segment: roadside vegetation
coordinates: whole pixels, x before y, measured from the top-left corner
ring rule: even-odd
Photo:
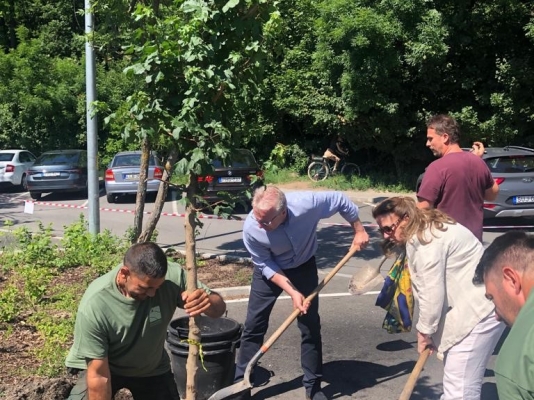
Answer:
[[[417,176],[423,171],[415,169],[400,173],[384,168],[374,168],[366,164],[359,164],[361,172],[359,176],[354,176],[349,179],[341,175],[332,176],[323,181],[312,182],[307,175],[307,168],[311,161],[310,156],[297,145],[288,146],[278,143],[271,152],[268,159],[263,164],[265,171],[265,182],[269,184],[287,184],[295,182],[305,182],[311,184],[312,186],[344,191],[355,190],[369,190],[397,192],[413,192]],[[348,158],[357,164],[358,160]]]
[[[278,22],[261,43],[251,45],[264,47],[264,57],[259,61],[246,52],[235,52],[229,57],[250,66],[257,63],[262,66],[252,98],[242,101],[229,84],[220,83],[226,89],[219,97],[239,102],[237,111],[230,113],[223,111],[224,123],[236,145],[251,149],[261,163],[266,162],[277,143],[298,147],[306,156],[322,153],[333,134],[343,134],[354,151],[352,161],[368,170],[392,175],[402,181],[415,165],[421,171],[433,156],[424,148],[425,120],[431,113],[450,112],[461,122],[464,147],[476,139],[493,146],[510,144],[534,146],[534,103],[532,99],[534,76],[534,22],[530,2],[513,0],[503,3],[497,0],[466,2],[451,1],[393,0],[384,2],[311,0],[289,0],[277,3]],[[25,148],[37,154],[59,148],[82,148],[86,146],[86,129],[83,0],[36,0],[31,2],[7,1],[0,14],[0,118],[0,148]],[[167,41],[150,48],[134,41],[160,34],[134,35],[137,28],[159,25],[135,16],[136,7],[158,3],[160,17],[177,15],[182,2],[151,2],[104,0],[92,4],[95,15],[95,58],[97,69],[99,160],[103,168],[119,150],[140,150],[139,141],[123,141],[124,127],[116,121],[106,124],[106,117],[122,108],[128,111],[123,102],[131,94],[151,93],[140,86],[144,80],[156,83],[162,93],[178,94],[175,90],[191,72],[195,79],[205,79],[204,75],[240,75],[239,69],[211,68],[212,60],[192,70],[184,69],[143,76],[122,73],[137,63],[134,49],[143,49],[157,61],[159,55],[150,49],[175,49]],[[199,104],[176,97],[170,118],[178,117],[185,105],[195,107]],[[184,56],[189,60],[204,59],[203,48],[191,48]],[[164,156],[168,154],[168,140],[157,140],[152,146]],[[148,118],[161,104],[146,99],[155,109],[147,109],[142,118]],[[239,8],[265,2],[241,1]],[[167,26],[169,35],[184,24]],[[191,11],[203,3],[187,2]],[[198,88],[217,87],[217,81]],[[215,123],[206,123],[205,128],[212,129]]]
[[[24,375],[56,376],[64,371],[63,361],[72,339],[75,316],[79,301],[89,283],[96,277],[105,273],[118,264],[128,245],[128,240],[116,237],[107,230],[93,237],[88,231],[87,224],[82,214],[78,221],[65,227],[64,234],[59,242],[53,238],[52,227],[40,225],[38,230],[31,232],[26,228],[9,229],[1,233],[4,246],[0,259],[0,336],[3,343],[10,343],[15,346],[19,343],[22,347],[30,345],[30,356],[35,361],[29,364],[21,362],[19,374]],[[32,333],[29,337],[20,328],[25,327]],[[3,360],[3,368],[7,366],[9,360]],[[25,342],[30,337],[31,343]]]
[[[5,222],[0,233],[0,338],[3,350],[0,365],[0,398],[2,389],[23,377],[37,376],[51,378],[65,375],[64,360],[72,342],[76,312],[80,301],[88,285],[96,278],[106,273],[120,263],[125,252],[131,243],[131,229],[121,238],[107,230],[95,236],[89,233],[87,222],[82,213],[77,221],[64,227],[63,236],[59,239],[54,237],[53,227],[41,225],[33,232],[24,227],[15,229],[9,221]],[[214,260],[197,260],[198,268],[203,271],[203,282],[224,285],[229,279],[237,286],[250,284],[251,270],[249,265],[230,265]],[[167,252],[170,259],[182,265],[186,262],[184,255],[171,249]]]

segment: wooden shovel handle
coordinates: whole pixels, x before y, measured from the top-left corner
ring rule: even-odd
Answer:
[[[420,355],[409,377],[399,398],[399,400],[409,400],[412,393],[416,384],[418,378],[427,360],[430,353],[430,348],[426,348]]]
[[[350,259],[359,249],[359,247],[352,247],[349,251],[345,256],[327,275],[314,290],[310,295],[306,297],[305,302],[313,300],[324,287],[334,276]],[[271,346],[282,334],[300,314],[300,309],[295,309],[292,313],[261,347],[262,352],[265,353]]]

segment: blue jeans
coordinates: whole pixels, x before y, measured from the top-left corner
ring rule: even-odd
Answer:
[[[173,373],[170,371],[164,374],[150,377],[128,377],[113,375],[111,376],[112,394],[112,399],[120,389],[125,388],[129,390],[135,400],[180,400],[177,388],[175,383]],[[86,371],[84,370],[78,373],[77,383],[73,388],[67,400],[88,400],[86,378]]]
[[[243,379],[245,370],[249,362],[260,348],[264,341],[264,337],[268,328],[270,314],[278,297],[282,293],[282,289],[264,277],[256,266],[253,275],[246,319],[238,353],[235,378],[236,382]],[[307,391],[319,390],[322,378],[322,344],[320,326],[320,318],[318,313],[319,301],[318,295],[312,302],[306,314],[298,317],[298,327],[301,332],[301,364],[304,372],[303,385]],[[295,268],[282,271],[298,291],[306,297],[318,286],[318,275],[314,256],[305,263]]]

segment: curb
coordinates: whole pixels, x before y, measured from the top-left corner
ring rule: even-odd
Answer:
[[[240,264],[252,264],[251,258],[234,256],[227,255],[223,255],[207,253],[197,253],[196,256],[202,260],[215,259],[222,262],[228,262]],[[176,249],[171,247],[167,247],[165,251],[166,254],[171,251],[175,252],[184,256],[186,255],[185,250]]]
[[[220,294],[225,300],[227,302],[230,300],[242,299],[243,298],[249,298],[251,286],[238,286],[240,287],[217,288],[211,289]]]

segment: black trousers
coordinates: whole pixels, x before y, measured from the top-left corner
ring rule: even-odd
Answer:
[[[278,297],[282,293],[282,289],[264,277],[257,266],[254,270],[246,319],[238,353],[235,378],[236,382],[242,380],[248,363],[260,348],[268,328],[270,314]],[[319,300],[318,296],[312,301],[307,314],[297,317],[298,327],[301,332],[301,364],[304,372],[303,385],[307,391],[319,390],[322,378],[322,346],[320,320],[318,312]],[[314,256],[305,263],[295,268],[283,271],[288,278],[301,294],[307,296],[318,286],[318,274]]]
[[[128,377],[113,375],[111,376],[112,394],[112,399],[119,390],[124,388],[129,390],[132,394],[134,400],[180,400],[177,388],[175,383],[173,373],[170,371],[164,374],[150,377]],[[86,371],[84,370],[78,373],[78,379],[76,384],[71,391],[68,400],[88,400],[86,377]]]

